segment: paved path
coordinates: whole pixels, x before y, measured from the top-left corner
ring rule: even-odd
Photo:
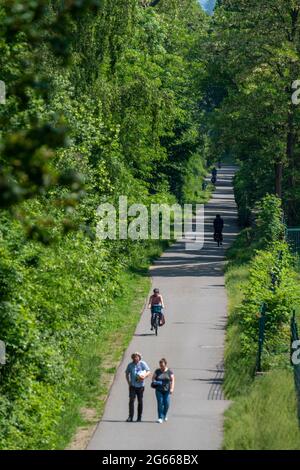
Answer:
[[[151,269],[153,285],[159,287],[165,298],[167,325],[159,330],[159,337],[154,337],[149,327],[149,310],[145,311],[139,323],[135,334],[117,372],[106,406],[104,415],[91,440],[88,449],[114,449],[169,450],[180,449],[187,450],[220,449],[222,441],[222,431],[223,413],[229,403],[223,399],[221,386],[223,374],[222,362],[225,332],[227,303],[223,274],[224,250],[232,241],[237,232],[236,217],[236,210],[231,183],[235,168],[227,166],[219,170],[217,188],[211,200],[205,207],[205,245],[201,251],[185,251],[183,242],[178,242],[165,252]],[[128,391],[124,376],[124,372],[132,351],[141,351],[152,371],[158,367],[158,362],[161,357],[167,358],[176,378],[175,392],[172,400],[168,423],[156,424],[156,403],[154,393],[148,380],[145,392],[143,423],[125,423],[128,410]],[[213,219],[216,213],[220,213],[225,219],[224,246],[219,248],[212,240],[211,228]]]

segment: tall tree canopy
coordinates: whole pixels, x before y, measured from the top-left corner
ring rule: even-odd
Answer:
[[[292,103],[292,84],[300,75],[300,63],[299,59],[300,47],[300,9],[299,2],[292,0],[275,0],[271,2],[262,0],[224,0],[219,3],[212,21],[209,43],[205,45],[208,52],[207,70],[208,96],[213,96],[213,112],[210,116],[209,124],[214,128],[213,134],[214,150],[220,152],[231,152],[240,161],[240,172],[237,177],[236,188],[240,206],[251,208],[256,201],[267,192],[275,192],[283,199],[286,215],[290,224],[300,223],[299,210],[300,195],[299,190],[300,167],[299,150],[299,108]]]

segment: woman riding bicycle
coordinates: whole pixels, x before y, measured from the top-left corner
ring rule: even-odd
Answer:
[[[151,330],[153,330],[153,320],[155,315],[158,314],[161,316],[162,309],[164,308],[164,303],[162,295],[160,293],[158,288],[154,288],[153,290],[153,294],[150,296],[148,308],[151,308]]]

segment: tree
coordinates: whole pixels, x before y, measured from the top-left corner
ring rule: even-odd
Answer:
[[[230,150],[247,169],[245,173],[253,178],[249,198],[253,202],[266,191],[270,190],[283,198],[285,210],[290,221],[295,218],[295,205],[299,204],[296,186],[298,171],[297,165],[299,149],[299,110],[291,102],[291,84],[300,73],[299,53],[300,49],[299,34],[300,27],[298,2],[278,0],[273,2],[253,0],[247,1],[224,0],[219,5],[212,20],[212,27],[207,68],[211,82],[217,84],[223,79],[226,91],[222,104],[216,106],[210,121],[215,129],[215,145],[226,151]],[[214,79],[215,74],[219,82]]]

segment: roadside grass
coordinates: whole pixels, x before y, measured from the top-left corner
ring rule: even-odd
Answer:
[[[297,418],[296,403],[296,399],[294,387],[293,374],[291,370],[274,370],[262,377],[258,377],[250,388],[248,393],[238,398],[225,414],[225,422],[224,426],[225,436],[223,446],[226,450],[300,450],[300,435]]]
[[[227,262],[225,270],[226,287],[228,294],[228,306],[229,312],[227,328],[225,355],[225,365],[224,392],[230,398],[237,396],[246,391],[251,382],[251,365],[243,362],[240,358],[240,351],[241,347],[240,340],[241,334],[240,327],[237,321],[238,306],[241,304],[244,295],[243,293],[249,277],[249,262],[254,254],[255,250],[255,245],[251,243],[251,233],[249,229],[245,229],[237,238],[232,246],[227,252]]]
[[[235,400],[225,414],[223,448],[227,450],[251,450],[300,449],[300,432],[297,419],[295,386],[292,369],[287,360],[285,367],[273,369],[262,376],[254,378],[255,350],[252,357],[246,361],[241,359],[241,345],[240,341],[242,333],[237,317],[239,307],[244,297],[243,293],[249,277],[249,264],[258,246],[253,239],[250,229],[244,229],[227,253],[226,278],[229,306],[229,313],[226,338],[224,391],[227,398]],[[298,307],[297,312],[300,321],[300,311]]]

